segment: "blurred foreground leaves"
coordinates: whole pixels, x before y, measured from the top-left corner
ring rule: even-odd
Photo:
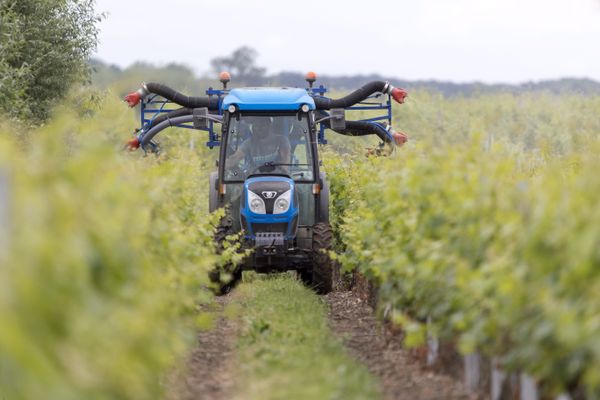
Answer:
[[[160,398],[163,374],[185,351],[194,338],[197,307],[211,298],[203,285],[207,284],[207,271],[219,261],[212,244],[213,225],[218,215],[208,216],[206,204],[207,163],[203,149],[192,151],[184,148],[167,150],[163,158],[142,157],[140,153],[125,154],[121,149],[123,134],[132,128],[132,113],[116,101],[104,100],[95,115],[86,117],[72,111],[60,111],[50,124],[26,134],[18,134],[18,128],[4,125],[0,129],[0,169],[9,179],[9,224],[0,228],[7,234],[8,241],[0,260],[0,395],[9,399],[137,399]]]

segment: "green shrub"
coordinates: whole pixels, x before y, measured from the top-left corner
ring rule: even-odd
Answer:
[[[165,374],[194,341],[200,304],[209,301],[207,271],[229,255],[216,256],[212,240],[213,224],[220,215],[207,215],[206,196],[208,163],[202,150],[197,152],[181,147],[167,148],[163,158],[142,157],[140,153],[124,154],[120,143],[134,124],[129,110],[113,101],[106,101],[94,117],[85,118],[65,112],[49,124],[17,142],[11,127],[0,128],[0,170],[10,178],[10,224],[0,228],[9,232],[8,252],[0,263],[0,396],[12,399],[137,399],[160,398]]]

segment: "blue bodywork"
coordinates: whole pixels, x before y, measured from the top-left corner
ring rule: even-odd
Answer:
[[[247,223],[248,231],[247,239],[255,239],[256,235],[251,228],[253,224],[261,224],[288,223],[288,228],[284,235],[286,240],[293,239],[295,233],[292,232],[293,226],[293,222],[297,217],[299,212],[298,205],[295,198],[295,184],[293,180],[285,177],[277,176],[261,176],[247,179],[244,183],[244,196],[245,201],[240,205],[240,213]],[[259,182],[286,182],[290,185],[291,195],[291,199],[289,208],[287,212],[279,214],[258,214],[251,211],[248,205],[248,193],[250,185]]]
[[[304,89],[292,88],[246,88],[242,89],[232,89],[224,99],[221,106],[222,111],[227,110],[230,105],[235,105],[240,111],[262,111],[266,110],[273,111],[296,111],[306,104],[310,110],[315,110],[315,105],[314,100]]]

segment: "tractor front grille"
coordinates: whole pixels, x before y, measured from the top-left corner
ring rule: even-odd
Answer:
[[[255,235],[259,233],[281,233],[285,235],[287,232],[288,223],[273,223],[267,224],[257,223],[253,223],[251,226],[252,230]]]

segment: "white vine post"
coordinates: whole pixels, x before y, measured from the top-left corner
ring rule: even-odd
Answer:
[[[499,367],[500,361],[496,358],[491,359],[491,400],[500,400],[502,395],[502,387],[508,375]]]
[[[478,352],[474,352],[474,353],[464,356],[464,372],[465,384],[468,390],[472,392],[476,392],[479,387],[481,379],[481,357]]]
[[[520,400],[539,400],[539,397],[537,385],[534,379],[529,376],[530,375],[525,374],[521,374],[520,379],[521,379],[520,386]]]
[[[431,317],[427,317],[427,366],[433,366],[437,362],[439,351],[439,341],[437,337],[434,333],[432,327],[432,322]]]

